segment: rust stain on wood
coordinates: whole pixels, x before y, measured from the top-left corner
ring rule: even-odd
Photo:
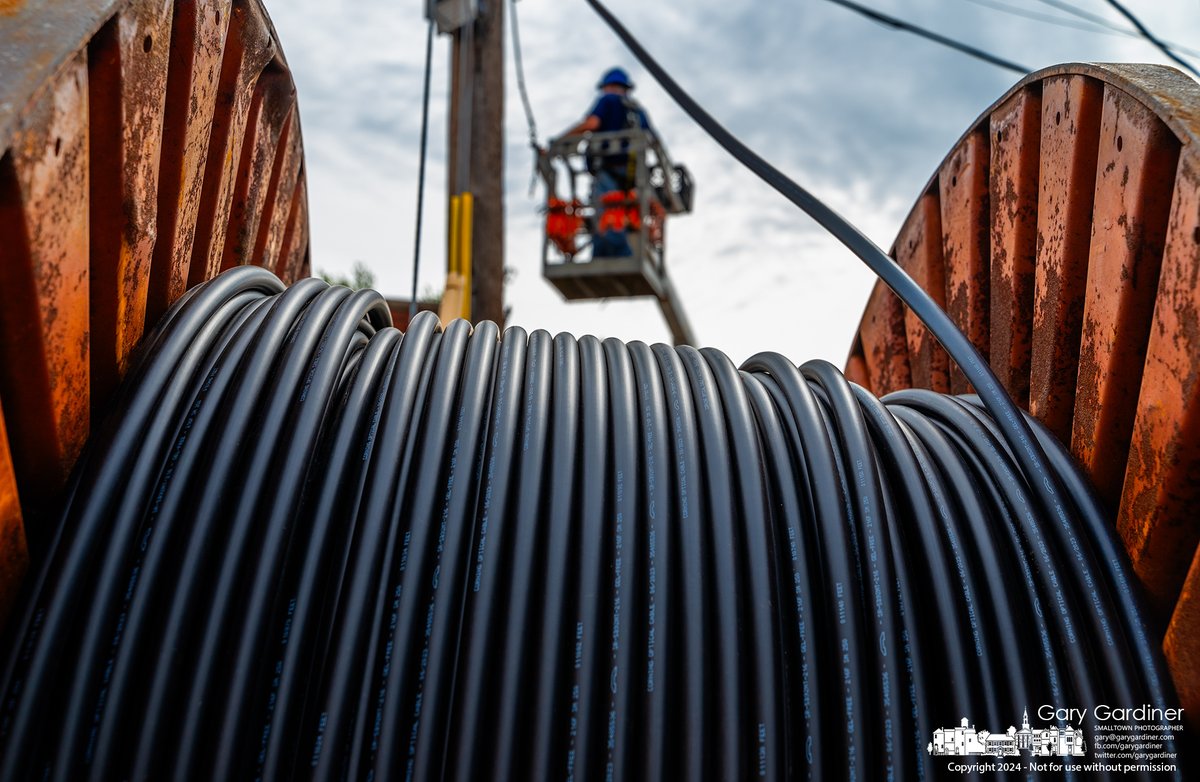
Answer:
[[[278,187],[276,160],[281,146],[286,150],[288,121],[294,102],[294,94],[285,75],[274,69],[269,69],[262,74],[255,89],[235,185],[231,190],[232,202],[229,208],[229,225],[219,266],[221,270],[248,263],[258,263],[260,256],[256,251],[261,226],[269,228],[274,201],[272,189]]]
[[[0,231],[6,238],[6,259],[0,267],[0,393],[12,412],[7,425],[17,480],[27,519],[57,504],[57,495],[89,432],[89,380],[88,96],[86,55],[80,51],[20,121],[0,166]]]
[[[947,312],[987,361],[990,347],[988,335],[988,306],[990,279],[989,262],[990,243],[988,174],[989,141],[985,130],[978,129],[965,138],[949,157],[938,174],[946,277]],[[958,366],[952,366],[950,387],[953,393],[964,393],[971,390]]]
[[[1030,365],[1034,278],[1038,217],[1038,174],[1040,154],[1041,90],[1030,88],[1016,94],[990,115],[991,148],[990,198],[991,216],[991,263],[989,327],[991,364],[1001,382],[1017,405],[1028,408],[1029,401]]]
[[[0,627],[4,626],[7,616],[29,563],[29,558],[18,489],[5,425],[3,408],[0,404]]]
[[[1030,409],[1064,444],[1070,441],[1087,272],[1103,90],[1102,84],[1084,75],[1053,77],[1043,84],[1039,176],[1038,226],[1031,359]]]
[[[1090,475],[1109,507],[1117,508],[1125,468],[1155,299],[1179,146],[1178,140],[1150,109],[1116,89],[1106,86],[1102,113],[1093,216],[1071,448]]]
[[[1188,724],[1193,734],[1200,733],[1200,551],[1197,551],[1171,618],[1164,640],[1163,647],[1171,674]]]
[[[190,284],[210,278],[221,270],[228,235],[240,229],[234,227],[244,221],[247,207],[237,193],[242,162],[255,144],[249,137],[257,127],[257,117],[250,117],[267,92],[262,83],[263,70],[277,54],[269,27],[256,5],[241,0],[235,0],[232,11],[234,17],[227,45],[228,49],[222,69],[211,143],[214,154],[208,161],[191,262]],[[272,71],[277,74],[286,74],[278,64]],[[278,124],[272,132],[278,134]],[[281,76],[290,85],[291,80]]]
[[[174,7],[158,194],[158,234],[153,258],[146,311],[146,326],[154,324],[186,287],[212,127],[214,110],[230,15],[231,0],[200,0],[192,3],[176,3]]]
[[[885,286],[877,284],[870,296],[861,330],[864,358],[871,379],[870,388],[878,395],[883,395],[892,391],[912,387],[904,317],[904,308],[897,296]]]
[[[892,251],[895,260],[934,300],[941,307],[945,308],[945,271],[939,198],[936,193],[926,193],[920,199],[901,230]],[[949,359],[944,350],[916,315],[906,307],[904,319],[912,382],[915,386],[942,392],[949,392]]]
[[[89,44],[89,89],[92,159],[90,204],[92,359],[92,410],[103,410],[143,332],[150,268],[157,231],[157,190],[172,13],[170,4],[133,4],[105,25]]]
[[[282,252],[284,238],[293,215],[294,196],[299,178],[303,153],[301,139],[299,114],[294,105],[286,122],[280,142],[277,146],[275,163],[272,173],[272,182],[268,191],[266,209],[271,219],[262,221],[253,261],[281,275],[287,271]]]
[[[281,278],[293,280],[309,276],[309,256],[306,181],[305,173],[302,165],[292,197],[287,226],[283,238],[280,253],[280,262],[283,266]]]
[[[1200,541],[1200,320],[1200,176],[1200,159],[1186,158],[1180,163],[1166,239],[1131,441],[1117,525],[1136,569],[1162,616],[1169,612]]]

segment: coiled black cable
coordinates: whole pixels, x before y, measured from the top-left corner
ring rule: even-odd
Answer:
[[[879,401],[819,360],[798,367],[776,354],[755,355],[739,371],[719,352],[455,324],[442,331],[432,315],[419,315],[406,335],[391,329],[379,295],[304,281],[286,290],[264,270],[241,266],[190,292],[147,340],[112,422],[89,443],[49,556],[37,566],[7,630],[0,726],[0,778],[180,779],[921,778],[932,773],[931,733],[966,716],[998,732],[1038,704],[1172,704],[1169,681],[1143,627],[1120,543],[1069,457],[1034,423],[1033,431],[1062,490],[1063,514],[1045,511],[1031,476],[977,400],[908,390]]]

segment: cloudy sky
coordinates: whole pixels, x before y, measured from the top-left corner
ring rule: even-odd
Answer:
[[[826,0],[686,1],[608,0],[607,5],[708,111],[767,159],[840,212],[886,250],[922,187],[956,140],[1020,75],[874,22]],[[589,109],[599,73],[616,64],[631,71],[639,98],[675,159],[688,165],[697,184],[696,210],[669,223],[668,266],[700,343],[721,348],[737,362],[760,350],[778,350],[797,362],[819,356],[841,365],[873,281],[871,274],[809,219],[736,164],[670,101],[583,0],[521,0],[517,4],[528,88],[542,141],[578,120]],[[384,294],[407,298],[411,283],[425,34],[424,3],[377,0],[266,0],[298,86],[307,160],[314,268],[344,274],[358,261],[367,264]],[[1067,13],[1066,5],[1129,29],[1105,0],[856,0],[865,5],[1033,69],[1071,61],[1168,62],[1147,42]],[[532,164],[506,29],[507,63],[506,262],[513,274],[506,295],[513,325],[653,342],[670,338],[652,299],[567,304],[540,275],[542,192],[528,196]],[[440,290],[444,281],[448,38],[435,40],[429,151],[419,290]],[[1200,51],[1200,0],[1124,0],[1152,31],[1178,45]]]

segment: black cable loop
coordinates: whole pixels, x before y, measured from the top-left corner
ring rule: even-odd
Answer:
[[[519,459],[516,448],[519,436],[526,366],[528,336],[523,330],[515,329],[501,347],[491,408],[492,430],[484,460],[482,502],[468,565],[471,571],[464,602],[463,633],[459,654],[462,661],[455,684],[451,721],[445,737],[462,734],[478,746],[484,744],[489,731],[485,726],[488,716],[480,703],[490,688],[489,663],[503,631],[498,621],[504,586],[502,563],[512,557],[513,527],[507,523],[515,498],[515,490],[507,476],[519,470]],[[448,765],[447,778],[466,780],[477,778],[484,772],[472,762],[486,753],[478,752],[462,758],[444,747]]]
[[[1040,703],[1045,690],[1027,678],[1026,671],[1033,674],[1047,667],[1055,677],[1058,667],[1047,640],[1046,656],[1018,654],[1016,658],[1008,657],[1020,648],[1014,639],[1005,634],[1005,625],[1029,616],[1027,611],[1001,616],[1002,609],[992,609],[995,561],[982,566],[973,552],[972,528],[993,528],[1003,523],[994,509],[1000,505],[980,479],[961,464],[961,457],[940,431],[905,408],[894,407],[889,409],[910,441],[911,449],[923,471],[938,511],[938,539],[943,548],[943,571],[953,583],[958,583],[956,617],[941,623],[947,634],[961,626],[970,626],[974,643],[965,640],[951,641],[943,648],[943,654],[965,656],[971,669],[967,676],[974,682],[991,724],[1001,726],[1006,720],[1011,724],[1032,698]],[[955,643],[966,644],[974,653],[955,651]],[[957,703],[953,711],[967,713],[969,706]],[[1013,671],[1017,678],[1010,681],[1003,677]],[[1012,586],[1003,582],[1001,588],[1007,590]],[[1020,703],[1010,702],[1010,697],[1020,699]],[[989,551],[985,556],[1002,556]]]
[[[255,765],[259,778],[276,779],[294,775],[293,760],[283,739],[298,729],[305,702],[304,684],[310,675],[318,642],[315,627],[320,621],[322,591],[330,582],[335,566],[327,552],[346,548],[353,529],[346,521],[357,514],[346,505],[362,496],[368,470],[353,470],[354,463],[371,460],[374,454],[373,448],[362,449],[361,442],[375,443],[378,430],[380,409],[396,372],[401,350],[412,351],[415,344],[427,344],[433,328],[429,319],[420,319],[402,339],[397,334],[386,332],[368,345],[345,395],[337,421],[332,424],[329,446],[321,456],[325,479],[310,488],[312,532],[305,541],[307,548],[299,554],[283,621],[273,623],[282,648],[270,671],[272,683],[277,682],[274,702],[261,712],[264,741],[259,748],[262,756]],[[276,679],[275,668],[286,675]]]
[[[885,736],[897,732],[910,733],[911,725],[906,726],[896,685],[901,679],[898,659],[893,652],[897,649],[899,640],[897,606],[885,597],[894,582],[890,537],[884,511],[881,481],[862,410],[856,402],[848,382],[835,367],[827,362],[815,360],[803,364],[801,371],[806,380],[823,391],[833,418],[842,456],[851,488],[845,496],[853,499],[853,511],[850,515],[856,522],[862,576],[868,584],[865,610],[870,619],[872,644],[878,673],[877,700]],[[886,741],[878,749],[883,768],[891,770],[908,755],[895,753],[894,742]],[[914,773],[911,765],[906,773]]]
[[[1072,663],[1067,667],[1078,683],[1077,697],[1084,703],[1104,703],[1103,695],[1130,697],[1133,690],[1126,678],[1131,667],[1121,647],[1106,643],[1112,632],[1105,604],[1086,600],[1094,580],[1081,550],[1075,558],[1061,548],[1050,550],[1056,542],[1048,534],[1062,529],[1051,521],[1049,532],[1034,514],[1023,512],[1029,505],[1020,499],[1026,490],[1020,478],[1009,469],[995,475],[999,489],[1016,515],[1015,522],[1040,562],[1034,571],[1045,580],[1042,587],[1047,595],[1063,594],[1053,614],[1059,619],[1060,637],[1067,648]],[[1003,449],[978,421],[953,400],[926,392],[901,392],[892,398],[913,403],[915,408],[944,426],[953,428],[957,436],[970,442],[961,449],[973,455],[990,454],[997,458],[981,460],[981,465],[990,468],[1012,464],[1002,457]],[[1099,666],[1108,673],[1096,678],[1105,682],[1115,691],[1110,693],[1088,692],[1096,686],[1089,680],[1079,678],[1083,672],[1091,671]],[[1081,629],[1072,617],[1092,624],[1092,630],[1086,637],[1103,641],[1097,648],[1102,652],[1100,660],[1092,662],[1093,647],[1083,641]],[[1069,566],[1074,558],[1076,567]]]
[[[607,367],[602,345],[595,337],[587,336],[579,338],[580,374],[579,482],[578,511],[566,523],[577,528],[576,551],[578,590],[566,609],[567,625],[574,628],[575,658],[565,689],[576,724],[568,731],[567,754],[559,762],[569,778],[582,769],[597,767],[604,734],[600,726],[607,723],[602,707],[606,699],[601,696],[601,686],[609,679],[600,672],[612,657],[605,652],[604,637],[611,638],[611,625],[607,634],[603,630],[601,608],[611,606],[611,576],[605,577],[606,564],[612,561],[610,546],[614,533],[610,528],[614,498],[609,490],[616,478],[612,472]]]
[[[821,719],[814,706],[821,703],[821,682],[816,673],[822,667],[817,658],[817,641],[813,629],[817,622],[809,601],[816,588],[808,562],[809,547],[797,522],[805,516],[805,499],[800,496],[801,481],[794,461],[797,455],[792,449],[795,439],[789,439],[781,422],[776,404],[758,375],[742,372],[740,376],[755,415],[755,425],[762,436],[763,460],[769,502],[787,520],[786,530],[776,530],[777,561],[784,562],[782,551],[787,551],[786,564],[774,568],[779,608],[779,644],[782,661],[784,723],[795,726],[783,742],[784,762],[790,776],[801,773],[808,779],[823,779]]]
[[[1039,703],[1173,704],[1160,653],[1151,647],[1119,541],[1066,452],[1033,426],[1062,491],[1062,515],[1036,500],[1037,482],[976,400],[905,391],[878,401],[823,361],[797,366],[776,354],[758,354],[738,370],[719,352],[479,326],[419,314],[406,336],[386,327],[378,297],[307,281],[284,292],[259,272],[242,267],[194,290],[153,335],[121,396],[122,422],[99,430],[79,465],[69,506],[9,628],[0,714],[0,761],[8,778],[481,778],[580,777],[827,779],[832,776],[927,778],[942,761],[928,753],[935,729],[968,717],[997,732]]]
[[[1081,538],[1088,543],[1095,561],[1102,566],[1102,576],[1107,583],[1106,596],[1111,600],[1123,635],[1137,661],[1133,668],[1142,680],[1141,684],[1152,697],[1152,703],[1161,707],[1172,702],[1170,676],[1157,644],[1149,641],[1146,621],[1140,617],[1148,614],[1142,589],[1130,580],[1132,565],[1115,528],[1094,489],[1079,470],[1070,468],[1075,463],[1066,448],[1039,422],[1031,416],[1026,415],[1027,420],[1079,511],[1078,517],[1083,527]],[[973,408],[972,412],[979,418],[978,399],[971,395],[964,395],[962,400]]]
[[[379,392],[361,459],[369,466],[359,473],[359,491],[350,495],[344,512],[353,525],[346,534],[343,559],[333,562],[329,590],[323,606],[310,682],[304,697],[305,706],[298,724],[307,741],[294,749],[292,768],[314,767],[320,771],[326,732],[318,727],[326,720],[329,692],[339,693],[351,689],[353,677],[362,675],[369,666],[353,662],[376,649],[375,635],[366,639],[351,629],[370,615],[374,635],[382,631],[378,621],[385,600],[398,598],[400,585],[386,575],[393,571],[392,561],[405,555],[399,538],[403,531],[395,519],[394,508],[402,499],[417,457],[413,449],[406,447],[419,424],[416,411],[423,409],[428,395],[440,341],[435,316],[418,314],[402,343],[387,385]],[[331,735],[339,735],[337,725]]]
[[[713,771],[718,779],[741,778],[751,770],[748,753],[751,736],[743,695],[749,692],[748,669],[739,663],[742,653],[742,637],[747,621],[740,604],[745,589],[735,556],[742,544],[735,530],[736,489],[731,479],[733,456],[726,432],[723,405],[710,370],[697,349],[683,345],[675,351],[681,357],[696,413],[697,431],[695,435],[701,473],[706,480],[697,481],[695,496],[703,501],[701,512],[710,522],[687,533],[692,536],[703,536],[706,553],[704,574],[694,584],[702,584],[711,608],[708,630],[716,640],[709,645],[716,653],[713,658],[715,681],[709,683],[710,692],[715,689],[714,707],[710,725],[716,731],[713,739],[716,756]],[[754,513],[751,505],[744,510]]]
[[[667,521],[675,548],[672,556],[679,559],[678,566],[667,573],[667,591],[682,602],[676,626],[663,628],[675,652],[662,684],[675,694],[667,703],[668,714],[682,715],[683,725],[675,728],[676,739],[681,744],[679,753],[666,753],[664,775],[696,780],[708,779],[715,775],[715,721],[708,691],[718,673],[713,662],[710,590],[717,588],[706,575],[705,564],[710,556],[706,531],[697,521],[706,517],[707,511],[703,502],[698,434],[697,415],[681,358],[676,351],[660,343],[651,347],[661,376],[666,396],[670,448],[669,464],[674,511]],[[679,627],[678,638],[669,637]]]
[[[851,389],[862,408],[866,423],[878,450],[874,455],[878,462],[879,472],[886,488],[882,495],[892,556],[896,605],[900,627],[899,637],[893,648],[902,656],[905,674],[896,684],[897,697],[903,697],[908,709],[904,720],[911,730],[911,752],[901,747],[900,752],[909,756],[912,772],[918,778],[925,776],[928,760],[921,737],[932,734],[928,683],[938,679],[925,668],[928,655],[920,643],[924,625],[919,597],[920,592],[905,555],[908,546],[905,537],[905,527],[911,524],[932,528],[937,525],[933,520],[929,489],[923,485],[920,469],[897,423],[883,403],[852,384]]]
[[[495,735],[487,745],[489,753],[480,752],[482,772],[498,779],[520,778],[514,771],[516,749],[528,743],[527,707],[530,675],[535,657],[532,651],[537,631],[532,605],[541,587],[535,567],[539,557],[546,478],[545,467],[549,458],[551,430],[549,412],[551,402],[554,352],[551,336],[544,329],[530,333],[526,365],[526,388],[522,401],[522,427],[520,469],[514,473],[516,496],[511,565],[506,601],[500,605],[499,625],[505,629],[498,681],[492,685],[495,705],[481,731],[484,736]],[[479,693],[481,703],[488,703],[485,693]]]
[[[386,681],[379,689],[381,736],[404,736],[404,741],[381,741],[375,760],[383,778],[393,778],[415,752],[423,702],[421,694],[429,663],[429,643],[432,637],[433,613],[437,606],[437,578],[443,529],[442,499],[450,490],[446,483],[455,467],[449,463],[453,447],[453,423],[470,336],[470,324],[457,320],[442,336],[425,406],[417,431],[419,454],[415,456],[408,485],[401,487],[408,497],[398,503],[408,518],[398,517],[399,507],[392,505],[382,523],[405,530],[402,553],[386,572],[389,580],[400,592],[396,640]],[[330,693],[326,710],[330,715],[328,727],[315,726],[329,752],[321,753],[318,778],[328,779],[343,772],[336,760],[353,737],[348,705],[377,671],[358,671],[360,682],[357,689],[348,682]],[[337,657],[334,662],[345,669],[355,663]]]
[[[604,774],[606,778],[625,779],[634,775],[635,757],[633,749],[641,733],[637,718],[639,683],[644,682],[645,640],[641,619],[648,614],[640,587],[649,578],[642,566],[645,543],[642,536],[649,526],[643,511],[648,493],[639,481],[639,434],[634,362],[627,345],[610,338],[603,341],[610,406],[609,427],[612,455],[610,493],[612,528],[611,558],[612,564],[606,585],[609,589],[608,620],[601,626],[609,628],[610,643],[600,647],[599,662],[609,665],[608,694],[602,686],[598,704],[603,710],[603,724],[614,723],[612,732],[606,730]]]
[[[580,358],[578,342],[571,334],[555,335],[552,382],[549,482],[541,521],[544,598],[536,615],[534,657],[542,663],[533,669],[530,683],[532,715],[528,757],[518,758],[512,767],[514,776],[548,780],[566,766],[568,752],[562,745],[578,722],[578,703],[567,684],[569,671],[578,663],[576,625],[568,619],[568,608],[580,587],[567,579],[578,568],[576,515],[580,512]]]
[[[173,589],[178,575],[180,535],[185,534],[188,518],[185,506],[205,477],[198,449],[185,449],[188,438],[209,441],[223,431],[222,400],[235,376],[221,366],[228,358],[241,356],[248,350],[268,313],[267,298],[245,308],[226,331],[219,353],[212,355],[203,369],[205,380],[189,411],[189,430],[176,439],[178,456],[157,489],[156,504],[138,537],[156,536],[162,544],[148,548],[141,563],[137,587],[147,599],[129,602],[124,631],[125,640],[110,658],[112,673],[108,683],[104,708],[121,714],[126,707],[126,699],[142,697],[140,675],[146,656],[152,652],[147,642],[157,630],[156,626],[166,608],[159,596]],[[119,762],[117,744],[124,740],[118,732],[128,729],[114,720],[105,720],[92,742],[92,779],[103,778],[111,764]],[[80,661],[90,659],[86,653]],[[115,535],[113,545],[120,543]]]
[[[289,435],[295,434],[294,405],[297,395],[302,401],[311,363],[328,324],[350,292],[343,288],[327,288],[306,305],[294,328],[286,334],[277,365],[263,367],[261,393],[267,398],[277,398],[282,403],[263,407],[247,404],[247,431],[255,440],[249,454],[244,450],[230,459],[244,472],[237,491],[226,494],[223,512],[228,514],[228,542],[217,564],[217,577],[209,587],[215,591],[200,631],[200,643],[185,700],[188,709],[178,735],[179,756],[173,775],[178,781],[213,759],[218,765],[211,770],[215,778],[228,778],[221,764],[232,761],[229,738],[212,736],[217,725],[223,733],[231,726],[216,717],[246,674],[239,670],[253,652],[240,649],[233,655],[217,653],[228,636],[238,645],[258,639],[237,635],[237,623],[259,629],[266,622],[258,612],[266,598],[262,593],[273,579],[276,557],[286,531],[287,505],[282,498],[276,505],[259,505],[272,487],[298,480],[280,462],[307,456],[308,443],[294,444]],[[201,757],[193,754],[204,742],[188,740],[197,736],[208,736],[218,748],[215,757]],[[243,562],[257,552],[259,566],[248,575],[256,586],[250,586]],[[260,530],[259,516],[265,510],[271,517]],[[313,416],[318,424],[323,410]]]
[[[772,522],[762,453],[747,392],[733,363],[721,352],[706,348],[700,352],[711,372],[721,405],[728,441],[728,458],[732,457],[731,474],[735,479],[732,512],[735,532],[730,551],[738,557],[737,565],[741,572],[739,595],[741,614],[745,617],[738,635],[744,638],[742,656],[752,662],[748,667],[749,679],[743,686],[746,693],[747,721],[742,730],[750,734],[744,748],[750,761],[740,768],[741,773],[776,778],[787,768],[786,745],[778,728],[783,724],[782,694],[785,688],[782,669],[779,606],[782,599],[776,588],[780,546]]]
[[[663,778],[668,772],[667,753],[672,741],[678,739],[679,731],[671,728],[677,702],[668,702],[668,681],[678,681],[671,662],[675,653],[679,595],[674,583],[680,549],[673,520],[677,511],[672,476],[675,464],[672,460],[666,391],[656,358],[650,347],[638,341],[626,346],[632,363],[636,388],[636,421],[634,425],[639,449],[637,482],[642,488],[644,500],[637,518],[643,525],[630,533],[642,541],[645,553],[639,582],[633,582],[632,588],[643,587],[643,611],[638,618],[642,630],[637,636],[641,643],[637,675],[629,679],[633,709],[626,735],[630,737],[640,736],[641,755],[630,760],[631,775],[647,779]]]

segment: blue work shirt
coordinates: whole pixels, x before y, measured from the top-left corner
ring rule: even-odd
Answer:
[[[615,93],[603,93],[589,112],[589,116],[595,116],[601,121],[597,132],[607,132],[627,129],[629,125],[629,115],[631,107],[637,115],[637,121],[641,128],[648,129],[649,123],[644,111],[629,99]]]
[[[645,112],[630,99],[615,93],[603,93],[588,114],[599,118],[600,124],[595,132],[600,133],[625,130],[631,128],[630,113],[635,113],[637,126],[648,130],[650,126]],[[628,163],[628,154],[606,155],[588,163],[593,172],[601,168],[617,173],[621,172],[622,179]]]

